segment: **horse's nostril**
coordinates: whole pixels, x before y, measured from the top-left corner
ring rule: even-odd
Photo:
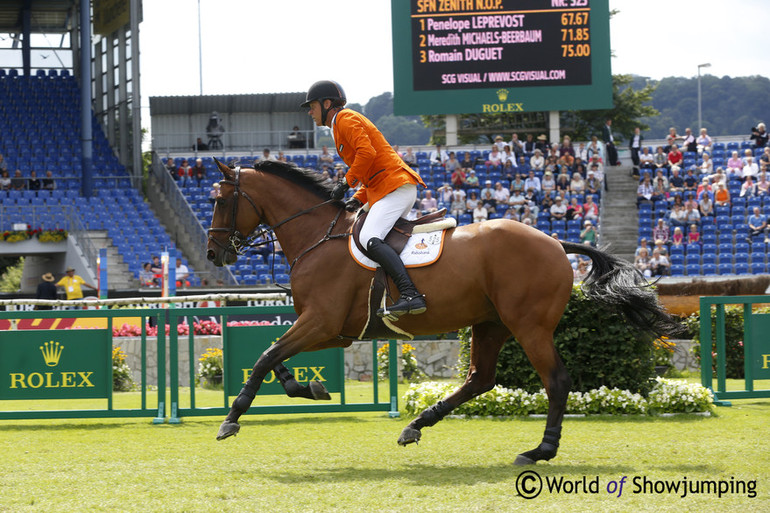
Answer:
[[[209,249],[207,252],[207,259],[210,261],[214,261],[215,257],[215,253],[213,250]]]

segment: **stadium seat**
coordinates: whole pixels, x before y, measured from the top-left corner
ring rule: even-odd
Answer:
[[[718,268],[716,264],[714,263],[704,263],[702,266],[702,271],[703,275],[708,276],[713,276],[718,274]]]
[[[752,262],[751,265],[751,273],[754,274],[763,274],[767,272],[767,267],[765,263],[761,262],[757,261],[759,262]]]
[[[684,265],[678,264],[672,264],[671,267],[671,275],[676,277],[680,277],[685,275],[685,269]]]
[[[720,275],[730,275],[734,273],[733,270],[733,264],[728,262],[723,262],[720,256],[720,263],[718,264],[719,272]]]
[[[696,263],[689,263],[686,265],[687,275],[690,276],[697,276],[701,274],[701,268],[700,264]]]
[[[743,275],[745,274],[749,274],[751,273],[751,269],[748,263],[746,262],[735,263],[735,274]]]

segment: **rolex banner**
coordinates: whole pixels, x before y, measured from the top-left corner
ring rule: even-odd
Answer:
[[[250,375],[254,365],[262,353],[291,327],[285,326],[246,326],[226,328],[227,343],[224,358],[225,377],[230,390],[237,394]],[[283,362],[299,383],[305,385],[314,380],[322,382],[330,393],[340,392],[342,388],[341,371],[342,348],[332,348],[318,351],[305,352],[294,356]],[[259,395],[282,395],[286,393],[271,370],[266,377],[259,391]]]
[[[111,387],[111,338],[108,330],[25,330],[25,331],[0,331],[0,399],[53,399],[108,398]]]

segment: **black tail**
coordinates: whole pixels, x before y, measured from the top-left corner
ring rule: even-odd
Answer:
[[[656,293],[644,277],[629,263],[601,250],[582,244],[561,242],[565,252],[586,255],[591,259],[593,264],[591,270],[583,283],[583,291],[590,298],[606,305],[611,308],[619,308],[627,319],[636,326],[657,336],[675,334],[683,329],[682,324],[668,314],[660,304]]]

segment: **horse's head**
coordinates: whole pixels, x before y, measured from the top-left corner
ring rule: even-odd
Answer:
[[[246,242],[247,238],[260,222],[258,211],[254,201],[241,187],[241,171],[239,167],[232,169],[214,159],[219,170],[223,175],[220,185],[219,193],[215,199],[211,227],[208,231],[207,258],[218,266],[235,264],[242,245]]]

